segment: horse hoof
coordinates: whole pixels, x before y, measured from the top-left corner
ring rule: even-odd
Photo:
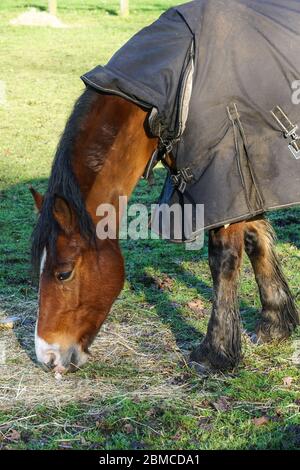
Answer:
[[[284,329],[276,325],[271,324],[267,323],[261,323],[257,326],[255,335],[257,338],[256,344],[260,344],[274,342],[281,342],[287,339],[291,334],[291,329],[288,328]]]
[[[211,368],[204,364],[199,363],[191,360],[188,364],[198,375],[206,376],[207,375],[211,372]]]
[[[205,367],[210,367],[209,354],[209,349],[206,344],[204,341],[201,343],[191,352],[190,357],[190,361],[204,366]]]
[[[201,369],[204,368],[208,371],[223,371],[230,370],[234,369],[237,365],[239,361],[239,356],[232,357],[232,358],[219,351],[214,350],[205,340],[198,347],[193,350],[190,356],[190,361],[199,364]]]

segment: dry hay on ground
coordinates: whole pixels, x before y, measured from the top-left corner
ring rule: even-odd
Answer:
[[[118,323],[113,321],[113,311],[91,348],[91,357],[87,365],[76,373],[64,375],[58,380],[53,373],[44,371],[35,363],[34,348],[34,329],[36,310],[36,301],[21,301],[15,297],[0,298],[0,318],[17,314],[21,317],[20,322],[11,329],[0,329],[0,346],[5,349],[5,359],[0,366],[1,375],[0,388],[0,409],[8,409],[20,404],[27,407],[42,404],[61,406],[71,402],[84,402],[99,398],[136,397],[163,398],[181,396],[186,393],[186,383],[178,381],[178,364],[185,369],[185,359],[169,329],[159,322],[145,320],[138,323]]]

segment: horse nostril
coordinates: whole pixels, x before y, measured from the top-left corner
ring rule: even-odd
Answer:
[[[55,364],[54,365],[55,360],[55,356],[56,355],[53,354],[49,355],[49,360],[46,364],[47,367],[51,369],[53,368]]]
[[[77,370],[78,370],[78,364],[79,360],[77,351],[74,349],[72,352],[70,359],[69,366],[70,371],[73,372]]]

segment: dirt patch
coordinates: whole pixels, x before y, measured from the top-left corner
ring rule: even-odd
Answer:
[[[55,16],[43,11],[40,11],[34,8],[32,8],[27,11],[22,13],[16,18],[11,20],[10,24],[14,26],[38,26],[58,28],[67,28],[68,26],[63,23]]]

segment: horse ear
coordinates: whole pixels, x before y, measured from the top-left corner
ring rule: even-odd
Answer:
[[[35,204],[36,207],[39,212],[41,211],[44,199],[44,196],[40,193],[38,192],[31,186],[29,189],[33,197]]]
[[[55,219],[59,225],[62,230],[67,234],[71,234],[75,230],[76,226],[76,217],[74,211],[67,201],[63,198],[59,196],[55,196],[55,199],[53,209],[53,214]]]

